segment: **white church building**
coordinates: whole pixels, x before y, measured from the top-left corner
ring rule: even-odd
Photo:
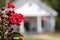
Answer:
[[[17,13],[22,13],[23,14],[25,18],[25,22],[22,22],[20,27],[18,28],[20,32],[24,33],[28,31],[29,32],[43,33],[44,32],[54,32],[55,30],[55,17],[57,16],[57,12],[53,9],[48,6],[40,0],[16,0],[12,3],[14,3],[16,7],[15,10]],[[17,28],[17,27],[16,26],[16,28]]]

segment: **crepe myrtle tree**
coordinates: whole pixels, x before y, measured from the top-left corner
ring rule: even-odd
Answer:
[[[12,34],[14,29],[10,26],[13,25],[15,25],[20,26],[21,22],[25,21],[24,20],[24,16],[20,13],[16,13],[14,10],[15,6],[12,2],[8,2],[8,4],[4,7],[0,8],[0,24],[1,36],[1,40],[5,40],[4,37],[5,35],[6,40],[9,40],[10,39],[10,35],[12,39],[13,40],[14,40],[13,36],[11,35],[9,34]],[[17,39],[20,40],[24,40],[21,38]]]

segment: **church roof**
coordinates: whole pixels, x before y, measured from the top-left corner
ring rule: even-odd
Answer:
[[[16,0],[13,2],[16,6],[15,10],[18,9],[24,4],[29,1],[31,1],[37,4],[38,6],[39,4],[39,7],[43,8],[51,14],[49,15],[57,16],[57,12],[55,10],[48,6],[44,3],[42,1],[36,0]],[[43,10],[43,12],[44,12],[44,11]],[[27,13],[27,15],[28,15],[28,14]],[[38,13],[38,15],[39,15],[39,14]]]

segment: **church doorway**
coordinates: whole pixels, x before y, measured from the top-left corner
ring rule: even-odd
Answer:
[[[29,32],[30,27],[29,29],[30,25],[30,24],[27,20],[25,23],[24,21],[24,27],[27,32]]]
[[[25,20],[24,24],[25,32],[28,33],[35,33],[37,30],[37,22],[36,17],[26,17]]]
[[[50,32],[51,30],[51,19],[50,18],[52,17],[48,16],[43,16],[42,19],[42,26],[43,32]]]

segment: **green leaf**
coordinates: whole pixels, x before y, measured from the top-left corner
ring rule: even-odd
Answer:
[[[24,36],[20,33],[14,32],[9,35],[10,37],[12,35],[14,37],[18,37],[22,36],[22,37]]]
[[[4,7],[6,4],[5,0],[0,0],[0,8]]]

